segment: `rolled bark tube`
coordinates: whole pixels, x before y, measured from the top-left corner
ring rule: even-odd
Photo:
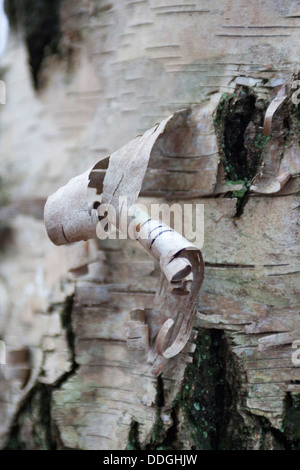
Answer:
[[[153,344],[156,353],[165,360],[177,355],[185,346],[189,338],[193,326],[195,314],[195,303],[202,283],[204,272],[204,266],[200,250],[181,235],[168,226],[157,219],[151,219],[147,213],[138,208],[132,218],[135,229],[135,238],[160,264],[163,273],[168,284],[168,291],[157,297],[157,308],[154,312],[158,318],[163,315],[166,319],[157,329]],[[156,370],[160,370],[161,360],[157,360],[155,366]],[[178,294],[184,297],[178,299]]]
[[[191,274],[192,268],[190,261],[182,257],[175,257],[183,250],[199,250],[181,235],[165,224],[157,219],[151,219],[148,214],[138,208],[134,216],[135,232],[135,237],[140,244],[158,261],[169,283],[174,284],[185,279]]]

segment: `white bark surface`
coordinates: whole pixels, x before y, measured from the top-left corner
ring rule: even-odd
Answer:
[[[224,329],[229,347],[239,366],[243,395],[241,417],[246,421],[247,413],[266,417],[275,429],[281,430],[286,393],[300,394],[300,369],[292,363],[292,341],[300,339],[299,316],[299,149],[296,138],[280,158],[281,166],[276,159],[282,148],[278,134],[283,118],[279,111],[276,132],[264,156],[266,169],[254,181],[257,191],[252,193],[240,218],[235,218],[237,201],[227,193],[240,189],[239,183],[225,184],[213,115],[223,94],[234,93],[237,84],[251,87],[259,97],[272,101],[281,83],[289,83],[297,69],[300,7],[296,2],[271,0],[248,2],[244,0],[178,2],[154,0],[100,2],[83,0],[79,2],[66,1],[61,13],[63,58],[47,57],[41,71],[45,86],[38,92],[33,91],[25,47],[21,37],[11,34],[0,67],[7,86],[7,104],[0,107],[0,143],[2,188],[10,202],[0,210],[0,217],[13,229],[13,243],[1,254],[0,275],[0,338],[8,345],[8,364],[0,367],[0,433],[3,446],[22,402],[39,382],[53,387],[51,416],[59,432],[62,447],[86,449],[122,449],[126,448],[131,422],[139,422],[139,440],[144,445],[152,433],[157,414],[156,397],[157,383],[142,351],[128,350],[125,324],[131,321],[130,311],[151,306],[159,281],[159,271],[153,260],[133,241],[105,242],[99,247],[90,242],[67,247],[55,247],[47,238],[41,214],[41,202],[73,177],[91,167],[97,159],[109,155],[168,116],[182,109],[188,110],[180,133],[166,135],[151,156],[142,191],[142,202],[147,205],[154,201],[174,199],[205,204],[205,239],[203,254],[206,265],[206,275],[199,299],[195,329]],[[163,374],[165,401],[161,414],[164,431],[172,427],[171,406],[180,389],[185,370],[194,349],[193,338],[178,358],[169,362]],[[73,294],[72,326],[75,341],[73,354],[61,316],[65,299]],[[90,263],[88,273],[75,277],[68,271],[80,269]],[[280,184],[285,171],[291,176],[279,193],[273,194]],[[192,444],[178,425],[186,449]],[[65,58],[72,51],[70,62]]]

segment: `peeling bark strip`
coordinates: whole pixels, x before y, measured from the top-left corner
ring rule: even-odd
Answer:
[[[293,138],[299,131],[299,120],[295,108],[291,105],[292,101],[292,87],[289,85],[283,85],[268,107],[265,116],[263,134],[270,137],[263,149],[261,167],[251,183],[250,190],[251,193],[270,195],[282,195],[292,193],[297,193],[297,179],[300,173],[300,148],[298,139]]]
[[[49,238],[57,245],[95,238],[97,225],[109,204],[116,209],[117,220],[107,220],[121,230],[124,219],[127,232],[134,225],[134,237],[160,264],[163,274],[160,287],[155,298],[153,309],[148,324],[134,320],[127,324],[129,348],[141,350],[145,341],[145,348],[148,352],[148,361],[153,364],[153,372],[156,376],[161,372],[167,361],[182,351],[189,339],[193,326],[196,313],[196,302],[204,276],[204,266],[201,251],[182,236],[160,221],[152,219],[137,207],[131,216],[125,215],[119,199],[126,197],[129,206],[133,207],[140,193],[153,147],[162,133],[174,132],[181,115],[186,118],[186,110],[168,118],[132,141],[108,158],[101,159],[92,169],[73,179],[65,186],[49,197],[45,207],[45,222]],[[101,201],[94,200],[90,208],[88,201],[87,192],[88,188],[96,189],[96,193],[101,196]]]
[[[286,92],[286,87],[284,84],[280,89],[277,95],[270,104],[266,112],[263,131],[264,136],[270,136],[272,132],[272,122],[273,116],[282,103],[286,100],[288,96]]]
[[[152,312],[151,323],[149,361],[154,363],[153,370],[156,376],[160,373],[167,360],[181,352],[190,337],[196,312],[195,305],[204,275],[204,266],[200,250],[179,234],[157,220],[153,220],[148,217],[139,230],[137,240],[154,258],[158,260],[165,277],[161,283],[161,287],[157,293]],[[136,218],[139,226],[146,214],[137,214]]]

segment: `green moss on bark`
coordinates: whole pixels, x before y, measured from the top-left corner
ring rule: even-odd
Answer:
[[[241,215],[244,207],[248,199],[250,184],[256,173],[262,157],[263,150],[270,137],[264,137],[261,132],[264,116],[267,106],[267,102],[258,98],[253,90],[245,86],[237,86],[234,94],[223,94],[217,109],[214,122],[220,151],[223,158],[223,162],[226,174],[227,181],[237,184],[243,184],[243,189],[237,192],[232,192],[232,197],[237,198],[237,216]]]
[[[139,441],[139,423],[136,421],[132,421],[130,428],[128,439],[128,443],[126,449],[127,450],[140,450],[141,448]]]

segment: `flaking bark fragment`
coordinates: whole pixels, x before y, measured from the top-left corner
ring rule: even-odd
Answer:
[[[45,223],[49,237],[55,244],[60,245],[96,237],[97,224],[106,214],[109,222],[120,230],[124,230],[128,233],[134,224],[134,238],[159,262],[163,273],[151,314],[148,318],[148,325],[140,321],[132,321],[127,324],[129,349],[148,350],[148,361],[153,364],[153,371],[155,375],[159,374],[168,360],[178,354],[188,342],[193,326],[196,310],[196,302],[204,275],[204,264],[200,250],[178,233],[160,221],[153,219],[135,205],[142,187],[152,150],[161,135],[176,137],[176,128],[179,124],[179,131],[183,133],[182,120],[186,121],[191,111],[186,110],[169,117],[130,142],[109,157],[105,157],[96,163],[92,169],[73,179],[65,186],[49,197],[45,207]],[[129,215],[123,211],[122,198],[126,198],[128,207],[135,207],[134,212]],[[117,220],[111,218],[107,206],[113,206]],[[88,190],[91,196],[91,189],[95,197],[89,203]],[[189,135],[189,129],[184,131]]]
[[[268,107],[265,115],[263,131],[264,136],[268,136],[271,135],[272,131],[272,122],[274,114],[287,98],[288,96],[286,92],[286,87],[287,86],[283,85],[278,92],[276,96],[272,101]]]

